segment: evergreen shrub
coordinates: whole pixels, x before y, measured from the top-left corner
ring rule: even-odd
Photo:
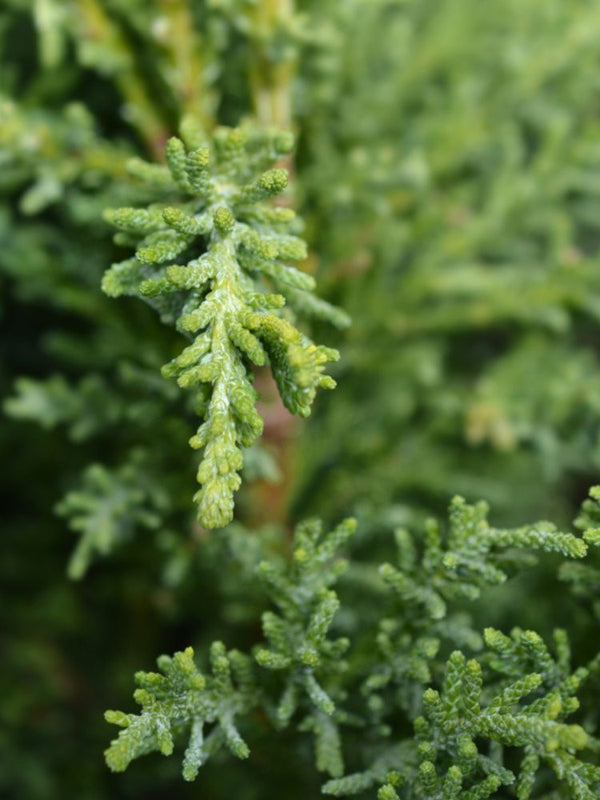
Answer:
[[[3,500],[0,797],[36,799],[120,800],[355,797],[383,800],[593,800],[600,797],[600,334],[600,5],[590,0],[6,0],[0,6],[0,284],[2,288]]]

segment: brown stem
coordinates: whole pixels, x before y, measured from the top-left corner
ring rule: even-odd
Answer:
[[[256,119],[262,127],[291,130],[293,126],[292,101],[292,87],[297,64],[297,58],[291,54],[276,62],[269,53],[269,43],[278,33],[280,28],[289,23],[294,13],[294,0],[259,0],[253,11],[253,58],[249,71],[250,82]],[[259,480],[253,489],[253,515],[257,524],[269,522],[286,525],[289,496],[294,477],[295,444],[298,430],[298,419],[284,408],[274,380],[267,368],[257,371],[256,387],[261,397],[260,411],[265,423],[264,440],[274,453],[281,475],[280,483],[272,484]],[[281,164],[293,175],[293,162],[290,156]],[[279,202],[284,205],[290,201],[284,199]]]

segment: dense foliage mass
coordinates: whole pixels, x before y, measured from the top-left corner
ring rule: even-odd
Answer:
[[[38,800],[189,797],[298,800],[326,796],[411,800],[592,800],[600,795],[600,657],[597,640],[600,606],[600,339],[600,115],[600,7],[591,0],[277,0],[7,0],[0,9],[0,275],[5,332],[2,364],[5,527],[0,572],[8,603],[2,604],[0,795]]]

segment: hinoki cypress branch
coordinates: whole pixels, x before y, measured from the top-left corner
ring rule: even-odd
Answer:
[[[325,373],[326,363],[338,359],[338,351],[313,343],[295,324],[291,311],[328,319],[337,326],[348,324],[345,314],[313,296],[314,278],[286,263],[306,257],[306,244],[294,233],[298,226],[292,209],[273,207],[267,202],[286,187],[286,170],[268,167],[290,152],[294,140],[286,134],[219,128],[210,142],[203,142],[200,132],[187,129],[187,144],[174,137],[167,144],[167,167],[136,161],[131,166],[133,173],[156,187],[157,196],[165,199],[145,209],[125,208],[106,211],[106,219],[120,229],[116,242],[136,247],[135,257],[113,265],[103,280],[104,291],[111,296],[134,295],[144,298],[160,312],[161,318],[190,339],[190,343],[162,372],[195,393],[197,410],[204,421],[189,444],[203,453],[198,473],[201,488],[195,497],[200,523],[209,528],[224,527],[233,517],[234,495],[239,486],[244,451],[262,434],[263,422],[255,408],[252,366],[269,364],[285,405],[293,413],[308,416],[317,388],[333,388],[336,382]]]
[[[384,564],[380,570],[393,598],[401,597],[393,620],[382,619],[378,633],[362,619],[353,638],[334,635],[340,617],[353,611],[343,607],[333,586],[339,582],[349,563],[338,556],[355,532],[355,520],[347,520],[326,534],[315,519],[297,526],[290,555],[256,562],[255,576],[274,607],[261,617],[265,641],[255,645],[251,658],[216,642],[210,649],[211,677],[205,678],[195,665],[192,648],[157,660],[162,673],[137,673],[135,699],[142,707],[140,715],[109,711],[105,718],[123,729],[105,753],[109,768],[124,771],[133,759],[152,751],[170,755],[178,738],[188,742],[183,759],[183,778],[194,780],[202,764],[224,745],[237,758],[248,758],[252,743],[244,731],[266,725],[313,733],[317,768],[331,777],[323,786],[323,794],[346,798],[379,785],[378,800],[485,800],[503,786],[515,786],[519,800],[530,800],[536,774],[545,765],[567,784],[574,800],[591,800],[600,783],[600,770],[586,754],[597,750],[598,742],[581,726],[568,719],[580,708],[576,695],[590,678],[591,666],[573,670],[567,633],[554,631],[554,654],[537,633],[514,628],[509,637],[490,627],[483,632],[487,651],[469,660],[458,647],[444,661],[438,657],[443,643],[467,642],[445,607],[456,598],[476,600],[480,589],[507,578],[497,566],[510,551],[557,550],[572,559],[584,558],[588,547],[577,534],[550,532],[543,523],[509,530],[496,530],[486,522],[486,504],[468,505],[458,497],[452,502],[447,536],[436,522],[428,522],[422,555],[406,531],[399,535],[399,569]],[[377,755],[364,771],[344,775],[344,745],[353,728],[360,731]],[[414,727],[414,736],[397,741],[390,734],[400,718]],[[246,537],[230,539],[234,559],[247,564]],[[587,502],[582,518],[593,519],[597,510]],[[504,760],[502,748],[516,750],[518,758]],[[427,583],[432,585],[430,596],[416,590]]]
[[[17,603],[3,605],[3,669],[11,688],[25,678],[27,691],[6,693],[0,769],[0,796],[64,795],[93,800],[122,791],[131,796],[281,797],[294,800],[325,796],[396,800],[588,800],[600,797],[600,656],[595,638],[600,612],[600,488],[593,488],[571,530],[564,527],[582,487],[600,467],[600,375],[595,328],[599,320],[597,88],[600,6],[596,4],[461,0],[32,0],[1,3],[0,194],[0,268],[7,335],[2,375],[16,383],[3,408],[16,424],[0,434],[8,454],[6,547],[0,571]],[[106,713],[120,731],[105,754],[115,779],[85,744],[105,735],[93,697],[107,694],[137,652],[146,663],[154,641],[162,652],[156,671],[136,673],[135,709]],[[309,341],[328,341],[325,323],[344,328],[348,317],[325,297],[352,311],[356,323],[344,341],[343,369],[330,371],[334,352]],[[343,383],[301,428],[280,405],[277,388],[291,412],[309,414],[315,392],[332,384],[328,371]],[[454,499],[447,522],[424,521],[454,491],[492,500],[497,522],[488,521],[488,504]],[[100,215],[107,206],[121,260],[104,278],[108,294],[139,297],[115,303],[98,289],[116,248]],[[199,458],[199,525],[190,524],[190,473]],[[61,531],[76,547],[66,572],[86,585],[64,582]],[[297,520],[314,514],[333,521],[354,513],[359,521],[331,528]],[[230,519],[240,479],[251,486],[239,500],[236,522],[208,535]],[[551,513],[558,522],[513,526]],[[223,120],[243,120],[241,129],[214,128]],[[285,167],[293,174],[294,191],[285,194]],[[187,448],[196,411],[200,428]],[[306,229],[289,208],[301,209]]]

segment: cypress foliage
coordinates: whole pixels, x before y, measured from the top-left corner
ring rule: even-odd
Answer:
[[[600,14],[594,3],[545,0],[294,0],[7,0],[0,10],[0,275],[5,342],[0,377],[3,383],[6,529],[0,572],[9,602],[0,609],[3,639],[0,795],[46,800],[61,795],[88,800],[167,797],[359,797],[383,800],[588,800],[600,796],[600,658],[596,634],[600,611],[600,490],[598,483],[600,384],[598,360],[598,89]]]
[[[162,369],[165,377],[176,377],[180,386],[197,391],[195,406],[205,420],[189,444],[204,451],[197,478],[203,487],[197,496],[199,521],[208,528],[223,527],[233,518],[233,494],[241,483],[238,473],[243,465],[242,448],[251,446],[262,433],[263,423],[254,406],[257,397],[247,363],[263,366],[268,360],[284,404],[291,412],[307,416],[318,387],[334,388],[335,382],[323,373],[326,362],[339,358],[336,350],[315,345],[288,320],[272,312],[285,304],[287,294],[292,306],[346,323],[343,313],[310,295],[315,280],[281,260],[301,260],[307,255],[303,240],[288,232],[295,215],[290,209],[266,207],[262,202],[280,193],[288,183],[285,169],[263,169],[291,151],[292,139],[284,134],[266,135],[219,129],[214,135],[214,167],[206,144],[188,149],[180,139],[172,137],[166,147],[167,168],[137,161],[129,165],[133,172],[168,197],[178,191],[192,198],[181,206],[153,204],[150,209],[122,208],[105,212],[106,219],[125,233],[116,236],[117,243],[136,243],[136,258],[115,263],[103,278],[103,290],[112,297],[138,293],[156,307],[163,319],[191,337],[191,344]],[[189,142],[201,141],[202,131],[189,132]],[[278,293],[268,292],[261,278],[265,277]]]

